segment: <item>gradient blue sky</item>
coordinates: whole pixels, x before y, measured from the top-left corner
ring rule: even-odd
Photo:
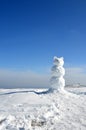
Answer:
[[[42,73],[47,70],[47,68],[51,66],[52,64],[52,59],[54,55],[58,56],[63,56],[65,60],[65,67],[77,67],[86,66],[86,12],[86,1],[84,0],[0,0],[0,69],[6,69],[27,70],[32,70],[38,73]]]

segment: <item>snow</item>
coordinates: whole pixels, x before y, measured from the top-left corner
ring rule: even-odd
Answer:
[[[58,59],[55,55],[54,60],[54,64],[52,68],[51,69],[51,73],[52,71],[51,75],[52,75],[50,82],[51,82],[51,86],[53,89],[57,89],[57,91],[61,91],[64,90],[65,82],[64,78],[63,77],[65,74],[65,69],[63,68],[64,62],[64,61],[63,57],[59,58]]]
[[[4,89],[0,89],[0,130],[86,130],[86,87],[76,87],[78,86],[71,88],[70,86],[64,89],[65,83],[65,81],[63,77],[65,73],[65,69],[63,68],[64,62],[63,57],[60,58],[54,57],[54,65],[51,70],[52,71],[51,84],[51,88],[49,89]]]
[[[85,130],[86,128],[86,87],[80,88],[75,88],[67,87],[66,89],[67,91],[57,93],[57,91],[52,92],[47,90],[48,89],[0,89],[0,130]]]

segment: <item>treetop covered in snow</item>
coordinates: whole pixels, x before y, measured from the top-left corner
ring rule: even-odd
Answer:
[[[63,57],[57,58],[59,57],[54,56],[53,60],[54,58],[54,65],[61,66],[65,65],[64,64],[64,58]]]
[[[64,62],[64,58],[63,57],[57,58],[59,57],[54,56],[54,64],[51,69],[51,78],[50,83],[51,81],[51,86],[53,89],[57,89],[59,91],[64,90],[65,82],[64,78],[63,77],[65,74],[65,69],[63,68]]]

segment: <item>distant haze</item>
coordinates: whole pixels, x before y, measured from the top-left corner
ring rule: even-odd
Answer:
[[[44,74],[40,74],[36,72],[30,71],[16,71],[3,69],[1,70],[0,68],[0,88],[9,88],[24,87],[22,88],[27,87],[38,87],[36,88],[43,87],[50,87],[50,80],[51,74],[50,72],[48,73],[45,72]],[[86,85],[86,73],[85,73],[83,68],[66,68],[66,73],[65,77],[66,85],[69,84],[74,84],[78,83]]]

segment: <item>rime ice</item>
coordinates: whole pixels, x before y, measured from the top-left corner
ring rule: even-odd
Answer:
[[[50,82],[51,80],[51,86],[54,90],[55,89],[59,91],[64,90],[65,82],[64,78],[63,77],[65,74],[65,69],[63,68],[64,62],[64,61],[63,57],[59,58],[58,59],[55,55],[54,60],[54,64],[52,68],[51,69],[51,76],[52,74],[51,78]]]

